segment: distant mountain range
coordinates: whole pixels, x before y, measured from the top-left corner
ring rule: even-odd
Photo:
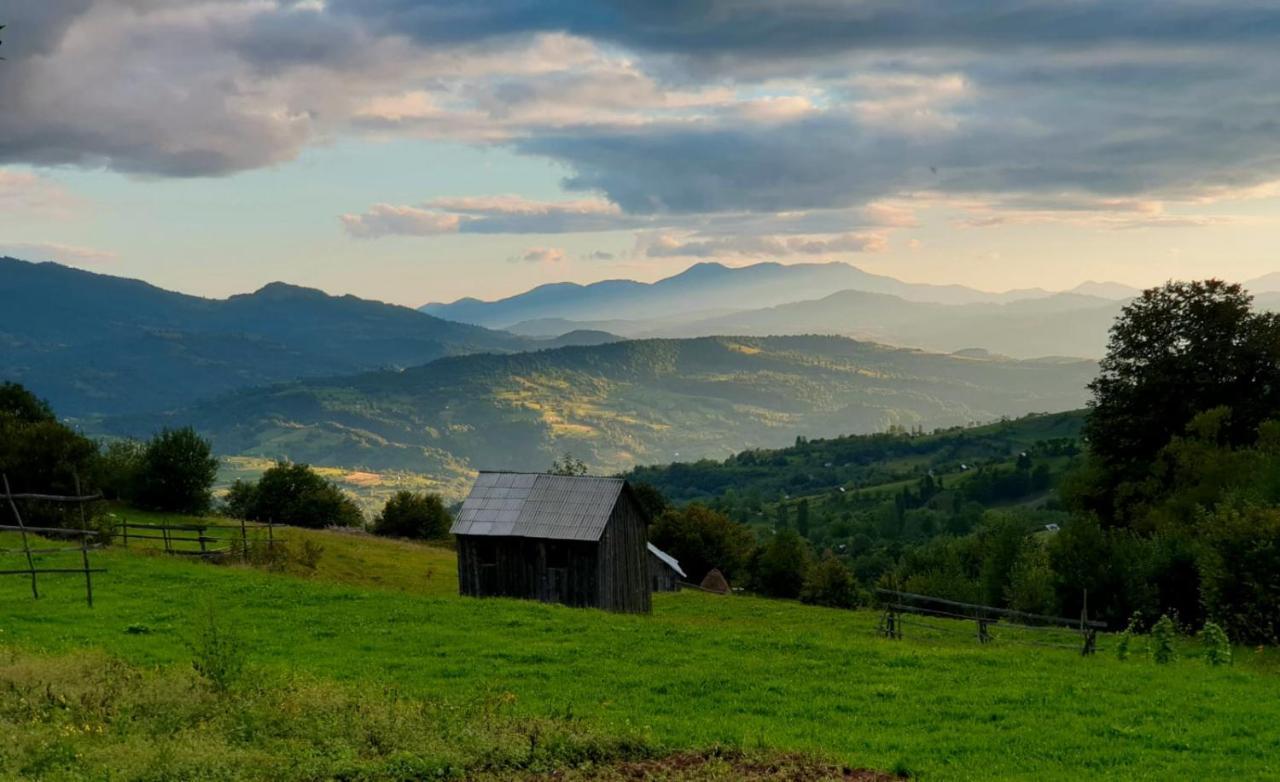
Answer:
[[[598,471],[621,469],[637,464],[726,455],[744,448],[785,445],[801,437],[882,431],[891,424],[935,427],[991,420],[1000,416],[1081,407],[1097,365],[1089,360],[1017,361],[981,354],[950,356],[898,349],[836,337],[721,338],[645,340],[513,354],[448,357],[416,368],[310,380],[239,391],[163,416],[123,417],[109,423],[118,434],[143,434],[164,423],[192,423],[211,436],[220,452],[278,457],[373,470],[402,469],[449,477],[477,468],[544,469],[562,450],[571,450]]]
[[[35,264],[0,257],[0,378],[24,382],[50,401],[61,414],[72,416],[142,412],[169,408],[238,388],[312,376],[343,374],[376,368],[422,364],[443,356],[482,351],[516,351],[537,346],[534,340],[428,316],[411,309],[274,282],[254,293],[218,300],[173,293],[143,282],[82,271],[50,263]]]
[[[503,329],[524,321],[549,318],[574,320],[643,319],[677,316],[697,311],[752,309],[817,298],[845,289],[893,295],[908,301],[953,304],[1008,301],[1049,296],[1051,292],[1039,289],[992,293],[961,286],[908,283],[890,277],[868,273],[845,263],[782,264],[764,263],[735,268],[716,263],[699,263],[679,274],[650,284],[627,280],[610,280],[590,284],[558,283],[540,286],[521,294],[490,302],[467,297],[449,304],[431,303],[420,310],[446,319]]]

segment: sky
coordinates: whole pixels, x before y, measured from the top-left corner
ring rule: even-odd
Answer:
[[[662,278],[703,260],[730,264],[842,261],[910,281],[964,284],[991,290],[1031,287],[1066,289],[1091,278],[1142,286],[1169,279],[1212,276],[1243,280],[1280,269],[1280,4],[1250,0],[492,0],[0,0],[0,255],[59,262],[205,296],[226,296],[278,280],[412,306],[466,296],[497,298],[548,282]]]

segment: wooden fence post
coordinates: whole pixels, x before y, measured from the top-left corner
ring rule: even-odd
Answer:
[[[93,599],[92,584],[88,553],[88,537],[87,522],[84,508],[85,500],[78,501],[82,533],[86,533],[80,535],[81,543],[82,562],[84,570],[87,603],[89,607],[93,608]],[[77,473],[73,473],[75,490],[78,497],[83,496],[79,479]]]
[[[249,549],[247,541],[247,536],[246,523],[244,518],[240,518],[240,526],[242,546],[242,561],[247,562],[249,558]]]
[[[32,593],[34,599],[39,599],[36,571],[25,527],[15,501],[6,475],[2,475],[3,485],[8,502],[17,525],[20,529],[22,541],[30,575]]]

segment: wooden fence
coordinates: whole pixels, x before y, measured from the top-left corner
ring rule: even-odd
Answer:
[[[975,636],[979,643],[991,643],[995,638],[991,628],[996,625],[1012,626],[1022,630],[1067,630],[1080,636],[1079,651],[1083,656],[1096,652],[1097,631],[1106,628],[1105,623],[1088,620],[1087,615],[1087,592],[1085,596],[1085,609],[1079,619],[1063,618],[948,600],[924,595],[877,588],[877,595],[882,604],[883,611],[879,631],[887,638],[902,639],[907,616],[971,621],[975,623]],[[1067,646],[1049,641],[1028,640],[1023,642],[1047,646]],[[937,627],[923,623],[924,627]]]
[[[13,525],[0,525],[0,531],[20,533],[22,547],[18,549],[0,549],[0,556],[21,554],[25,558],[26,568],[0,568],[0,575],[25,575],[29,577],[33,600],[40,597],[38,576],[53,574],[83,574],[87,604],[93,606],[92,574],[106,572],[104,568],[91,568],[89,552],[101,547],[99,531],[88,529],[84,505],[101,498],[101,494],[81,495],[78,475],[75,479],[76,496],[29,493],[14,493],[5,474],[0,478],[4,491],[3,495],[14,521]],[[18,500],[63,503],[73,503],[78,506],[81,526],[77,528],[50,528],[26,526],[18,505]],[[77,551],[80,555],[80,567],[42,567],[37,564],[36,557]],[[33,533],[53,539],[71,539],[79,542],[75,545],[33,548],[30,538]]]
[[[136,522],[125,520],[115,524],[113,528],[125,548],[129,547],[131,541],[159,541],[165,553],[182,556],[194,556],[208,559],[225,557],[237,554],[247,561],[250,550],[250,531],[266,530],[266,538],[264,542],[270,550],[284,541],[276,537],[276,530],[283,526],[272,522],[249,522],[242,520],[236,523],[164,523]]]

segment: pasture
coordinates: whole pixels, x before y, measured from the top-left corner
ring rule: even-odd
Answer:
[[[725,598],[693,592],[655,595],[652,616],[624,616],[525,602],[459,599],[449,550],[352,534],[288,531],[314,538],[325,550],[308,576],[179,559],[136,549],[96,552],[94,561],[109,570],[95,579],[96,608],[87,608],[77,577],[41,579],[41,600],[32,600],[20,576],[0,581],[0,644],[11,659],[75,662],[87,654],[118,660],[153,677],[187,673],[210,618],[233,639],[261,688],[303,679],[357,694],[365,710],[411,698],[453,709],[451,721],[483,722],[476,711],[496,702],[523,720],[556,719],[612,745],[676,751],[713,747],[808,753],[851,766],[907,772],[925,779],[1055,779],[1280,778],[1280,682],[1272,650],[1238,650],[1234,667],[1211,668],[1188,640],[1181,660],[1161,667],[1147,660],[1139,640],[1132,660],[1119,661],[1106,637],[1096,657],[1008,642],[979,646],[962,631],[889,640],[876,635],[877,614],[870,611],[841,611],[747,597]],[[70,747],[110,741],[108,734],[64,736]]]

